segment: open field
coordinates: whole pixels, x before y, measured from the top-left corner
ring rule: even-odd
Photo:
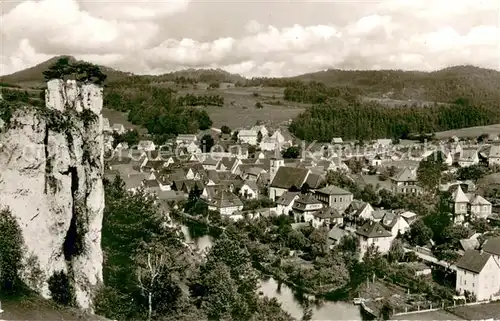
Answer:
[[[500,134],[500,124],[494,124],[496,125],[481,126],[464,128],[439,132],[436,133],[436,138],[441,139],[449,138],[454,136],[461,137],[473,137],[475,138],[483,134]]]
[[[110,126],[113,126],[113,124],[118,123],[122,124],[127,129],[136,129],[141,133],[147,133],[146,129],[131,123],[127,120],[127,114],[123,112],[118,111],[109,109],[107,108],[103,108],[102,113],[103,117],[104,117],[109,119]]]
[[[200,89],[188,89],[180,90],[178,94],[185,94],[189,93],[197,95],[221,95],[224,99],[224,106],[220,107],[212,106],[206,107],[207,112],[214,123],[214,127],[219,127],[223,125],[227,125],[231,128],[235,128],[255,125],[256,121],[262,121],[269,124],[275,125],[289,120],[294,118],[306,109],[310,105],[284,101],[283,98],[283,88],[265,87],[238,87],[236,88],[230,88],[210,90]],[[257,102],[260,102],[264,107],[260,109],[255,107]]]
[[[393,317],[392,320],[464,320],[464,319],[443,310],[437,310],[439,311],[428,312],[413,314],[397,316]]]
[[[491,302],[493,303],[475,305],[467,306],[463,306],[451,309],[450,312],[466,320],[481,320],[493,318],[498,318],[500,315],[500,302]]]

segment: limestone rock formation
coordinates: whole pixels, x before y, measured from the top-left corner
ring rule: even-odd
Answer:
[[[104,206],[103,171],[103,141],[101,112],[103,103],[102,88],[92,84],[78,84],[74,81],[50,80],[46,92],[46,108],[25,107],[16,110],[0,136],[0,206],[8,207],[17,219],[22,230],[26,249],[27,268],[24,274],[26,283],[45,297],[50,297],[48,281],[55,273],[62,271],[69,276],[77,303],[82,308],[92,310],[92,298],[95,290],[102,281],[102,270],[101,231]],[[34,268],[43,273],[38,280],[33,280]]]

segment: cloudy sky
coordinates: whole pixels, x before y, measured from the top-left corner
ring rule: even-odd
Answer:
[[[356,69],[405,69],[432,70],[459,64],[471,64],[500,70],[500,0],[401,0],[391,1],[233,0],[59,0],[24,1],[0,0],[1,10],[0,74],[8,74],[39,63],[56,55],[65,54],[122,70],[145,74],[157,74],[185,68],[220,68],[247,76],[287,76],[329,68]]]

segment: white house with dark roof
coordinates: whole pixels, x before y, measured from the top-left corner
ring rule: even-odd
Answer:
[[[331,142],[333,144],[343,144],[343,139],[340,137],[334,137]]]
[[[372,218],[372,215],[374,211],[374,209],[369,203],[359,200],[353,200],[349,206],[346,211],[348,216],[350,217],[350,219],[358,221],[359,220],[368,220]]]
[[[474,148],[475,149],[463,149],[458,160],[458,163],[460,167],[466,167],[479,164],[479,159],[478,150]]]
[[[271,137],[265,136],[260,143],[259,146],[262,151],[273,151],[277,149],[280,149],[280,143],[275,139]]]
[[[390,249],[393,238],[392,234],[388,231],[378,222],[374,222],[370,220],[356,230],[356,234],[360,243],[360,258],[361,260],[369,247],[373,245],[374,247],[378,248],[378,251],[383,255],[388,253]]]
[[[238,132],[238,138],[240,142],[245,143],[246,143],[253,146],[257,145],[258,135],[257,131],[250,129],[251,130],[243,129]]]
[[[240,189],[239,193],[243,198],[248,199],[257,199],[259,196],[259,189],[255,181],[249,180],[248,180],[243,183],[243,185]]]
[[[333,224],[337,226],[343,225],[343,216],[336,209],[332,208],[324,208],[314,213],[313,214],[312,226],[316,228],[320,227],[325,226],[329,227],[332,223]]]
[[[272,134],[271,138],[275,141],[280,145],[284,144],[286,141],[285,137],[284,137],[279,129],[278,129]]]
[[[221,190],[208,202],[208,209],[219,212],[222,215],[232,215],[234,212],[243,210],[243,204],[237,195],[225,190]]]
[[[470,215],[476,218],[486,218],[491,215],[492,211],[492,204],[481,196],[476,194],[465,194],[459,184],[456,189],[452,195],[452,208],[454,216],[454,223],[460,223],[464,221],[466,217]]]
[[[274,201],[275,201],[288,190],[293,189],[300,190],[303,185],[306,181],[310,173],[310,170],[302,168],[290,167],[284,166],[278,167],[278,169],[269,187],[269,198]]]
[[[391,179],[392,185],[392,189],[393,193],[400,194],[419,194],[422,192],[422,188],[418,184],[417,176],[416,172],[416,168],[405,167],[400,171],[393,177]]]
[[[124,124],[116,123],[114,125],[113,123],[112,131],[120,135],[124,134],[126,131],[125,127],[122,125]]]
[[[259,131],[262,136],[263,137],[267,137],[269,133],[269,132],[265,125],[256,125],[252,127],[251,130],[255,131],[258,135]]]
[[[464,254],[458,261],[456,264],[457,271],[456,282],[456,291],[463,295],[465,291],[475,295],[477,301],[489,300],[500,291],[500,267],[498,261],[490,254],[484,251],[468,250]]]
[[[467,196],[463,191],[460,185],[458,185],[456,190],[453,192],[452,196],[454,213],[457,218],[456,217],[456,222],[461,222],[464,220],[464,216],[467,215],[468,211],[469,198]]]
[[[140,141],[139,141],[137,149],[140,151],[148,152],[153,151],[157,148],[156,147],[154,143],[152,141],[148,140],[142,140]]]
[[[410,226],[406,220],[401,216],[398,214],[393,213],[388,211],[382,219],[381,222],[384,228],[385,228],[391,233],[393,237],[396,237],[398,234],[401,235],[405,234],[410,228]]]
[[[349,235],[349,232],[346,231],[337,226],[333,226],[328,233],[328,243],[331,250],[334,246],[338,244],[345,236]]]
[[[334,208],[340,212],[344,212],[349,206],[353,200],[353,194],[350,192],[338,187],[333,185],[330,185],[315,191],[315,197],[328,207]]]
[[[277,199],[276,203],[277,207],[276,211],[278,215],[289,215],[292,210],[293,205],[295,201],[299,198],[300,194],[300,192],[296,192],[286,191]]]
[[[298,199],[295,200],[292,209],[294,216],[296,222],[311,222],[314,218],[313,214],[323,208],[323,204],[312,195],[310,194],[301,194]]]
[[[488,253],[493,256],[493,257],[500,265],[500,238],[490,238],[492,239],[487,239],[483,244],[481,248],[484,252]]]
[[[197,135],[193,134],[181,134],[176,137],[176,144],[180,146],[185,146],[190,144],[191,143],[197,143],[198,141]]]
[[[479,195],[475,195],[472,199],[470,203],[470,209],[471,215],[475,216],[477,218],[486,218],[491,215],[492,211],[492,203],[485,199],[481,196]]]
[[[492,145],[488,156],[488,165],[491,166],[496,165],[500,165],[500,145]]]

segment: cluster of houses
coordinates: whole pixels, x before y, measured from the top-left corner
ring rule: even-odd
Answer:
[[[415,213],[404,210],[386,210],[354,198],[352,193],[339,187],[325,184],[325,176],[330,171],[350,172],[346,163],[353,154],[344,154],[346,144],[339,138],[333,139],[332,144],[339,147],[335,153],[326,153],[324,148],[313,150],[309,156],[296,159],[282,159],[281,150],[293,145],[293,140],[286,139],[279,129],[271,134],[265,126],[261,125],[237,131],[239,149],[231,150],[235,134],[225,134],[215,131],[213,136],[217,143],[228,148],[216,153],[204,154],[200,147],[200,139],[206,132],[199,135],[187,134],[178,136],[171,144],[181,150],[180,154],[159,151],[151,141],[141,141],[134,151],[122,143],[112,150],[114,156],[107,162],[106,176],[110,178],[120,174],[130,192],[140,188],[152,193],[164,204],[186,199],[195,188],[200,194],[200,198],[206,202],[209,209],[235,220],[270,215],[288,215],[297,223],[310,224],[315,227],[328,229],[328,239],[330,246],[334,246],[345,236],[351,234],[356,235],[361,244],[361,257],[370,246],[376,246],[382,254],[388,253],[394,239],[399,235],[406,234],[417,217]],[[478,299],[484,299],[500,291],[500,240],[487,242],[480,251],[477,244],[468,240],[463,240],[463,255],[457,263],[457,291],[474,293]],[[418,147],[410,151],[402,147],[391,147],[391,140],[378,140],[365,148],[363,155],[354,155],[357,159],[361,159],[365,173],[370,168],[396,167],[397,171],[390,179],[390,190],[397,194],[420,194],[424,192],[418,183],[416,169],[420,161],[433,153]],[[450,207],[455,223],[462,224],[473,218],[489,218],[492,214],[492,204],[482,196],[475,193],[473,184],[459,182],[446,186],[452,193]],[[483,162],[491,166],[500,164],[500,146],[492,145],[487,148],[471,147],[463,148],[457,141],[452,141],[439,150],[446,150],[444,162],[449,165],[469,166]],[[246,201],[267,199],[272,207],[247,210],[245,206]],[[122,133],[125,129],[117,124],[110,127],[108,122],[106,132]],[[255,152],[249,153],[250,146],[254,146]]]

